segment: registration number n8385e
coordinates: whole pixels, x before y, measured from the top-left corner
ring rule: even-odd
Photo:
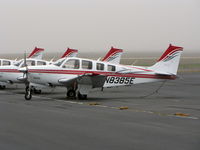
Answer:
[[[134,78],[132,77],[107,77],[106,82],[106,83],[115,84],[128,84],[126,85],[130,84],[133,84]]]

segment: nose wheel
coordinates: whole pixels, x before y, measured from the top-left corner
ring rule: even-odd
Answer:
[[[26,86],[25,93],[25,99],[27,100],[31,100],[32,96],[32,88],[28,86],[27,88]]]

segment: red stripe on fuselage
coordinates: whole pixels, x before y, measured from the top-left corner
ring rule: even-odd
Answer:
[[[165,75],[149,74],[135,74],[133,73],[123,74],[112,72],[107,72],[91,71],[84,71],[68,70],[39,70],[32,69],[28,71],[31,73],[38,73],[55,74],[66,74],[83,75],[88,73],[92,73],[94,75],[102,75],[109,76],[126,77],[143,78],[160,79],[174,79],[177,77],[174,75]]]
[[[0,72],[5,72],[16,73],[20,73],[20,71],[16,69],[0,69]]]

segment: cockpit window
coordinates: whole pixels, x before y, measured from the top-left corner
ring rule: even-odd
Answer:
[[[38,61],[37,64],[38,65],[46,65],[46,62],[42,61]]]
[[[66,60],[64,59],[60,60],[59,60],[54,63],[54,65],[59,66]]]
[[[79,69],[80,65],[80,64],[79,60],[75,59],[70,59],[66,61],[62,67],[64,68],[75,69]]]
[[[91,61],[83,60],[82,61],[82,69],[92,69],[92,62]]]
[[[4,60],[2,64],[3,66],[7,66],[11,65],[10,61],[8,61]]]
[[[116,67],[112,65],[108,65],[108,66],[107,70],[110,71],[116,71]]]

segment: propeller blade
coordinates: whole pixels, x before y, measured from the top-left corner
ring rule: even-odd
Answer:
[[[28,68],[27,61],[26,52],[25,50],[24,57],[24,65],[26,69],[26,70],[23,75],[24,78],[26,75],[26,80],[28,80]]]

